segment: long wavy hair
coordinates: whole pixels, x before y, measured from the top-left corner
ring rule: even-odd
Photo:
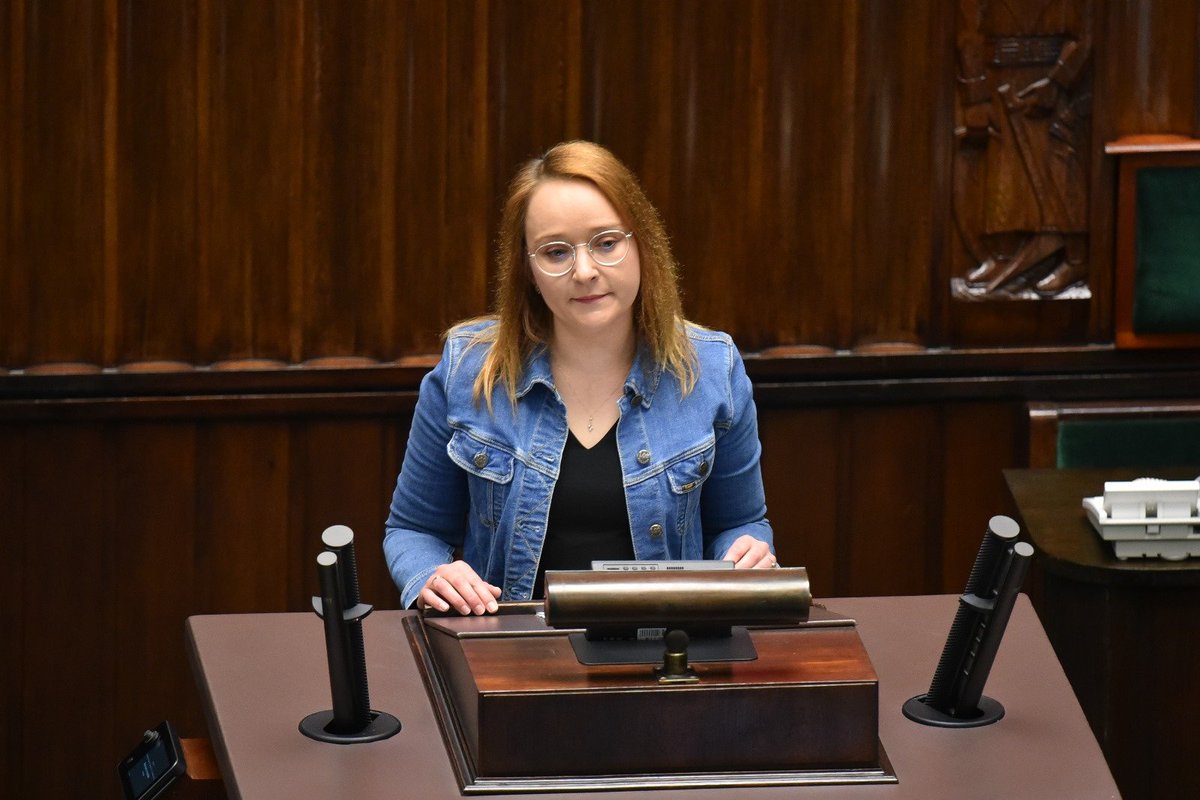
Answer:
[[[484,319],[495,319],[498,324],[479,330],[473,343],[489,343],[491,346],[473,386],[476,403],[483,399],[491,411],[493,390],[501,384],[515,406],[516,389],[531,353],[540,345],[549,343],[552,332],[552,313],[535,288],[525,235],[527,209],[534,190],[545,180],[581,180],[590,182],[605,196],[633,232],[640,259],[640,288],[632,310],[639,344],[647,347],[658,368],[675,374],[685,395],[694,388],[696,377],[696,354],[687,336],[678,283],[678,268],[662,221],[630,170],[606,148],[588,141],[569,141],[550,148],[546,153],[523,164],[510,183],[502,213],[497,254],[497,284],[494,314]]]

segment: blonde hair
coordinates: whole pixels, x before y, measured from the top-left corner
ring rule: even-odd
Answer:
[[[501,384],[515,406],[516,390],[528,359],[536,347],[549,342],[552,331],[552,313],[535,289],[525,236],[526,211],[534,191],[545,180],[581,180],[590,182],[606,197],[633,232],[639,251],[641,275],[639,292],[632,308],[638,342],[647,347],[657,367],[678,377],[684,396],[693,389],[697,378],[695,352],[687,334],[678,284],[678,268],[662,221],[630,170],[607,149],[589,141],[570,141],[553,146],[542,156],[524,163],[509,185],[501,220],[497,258],[498,281],[494,316],[496,324],[479,330],[471,342],[492,344],[474,384],[474,400],[484,399],[491,411],[493,390]]]

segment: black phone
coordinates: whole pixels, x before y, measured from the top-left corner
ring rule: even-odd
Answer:
[[[165,720],[155,728],[146,731],[141,741],[120,763],[118,770],[123,790],[125,800],[152,800],[161,796],[165,790],[186,772],[186,765],[177,735],[169,722]]]

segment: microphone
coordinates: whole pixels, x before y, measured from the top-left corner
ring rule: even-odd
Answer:
[[[314,611],[323,619],[333,709],[308,714],[299,724],[300,732],[317,741],[341,744],[352,744],[386,739],[401,730],[401,723],[394,715],[370,709],[363,637],[361,622],[374,608],[360,600],[352,531],[343,524],[326,528],[321,539],[326,548],[316,557],[322,595],[312,597]]]

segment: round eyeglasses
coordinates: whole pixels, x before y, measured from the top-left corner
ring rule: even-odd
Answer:
[[[575,268],[577,248],[586,246],[592,260],[599,265],[609,267],[616,266],[625,259],[629,251],[629,241],[635,234],[617,229],[611,229],[598,233],[585,243],[574,244],[558,241],[544,243],[528,254],[537,268],[547,276],[558,277],[569,273]]]

